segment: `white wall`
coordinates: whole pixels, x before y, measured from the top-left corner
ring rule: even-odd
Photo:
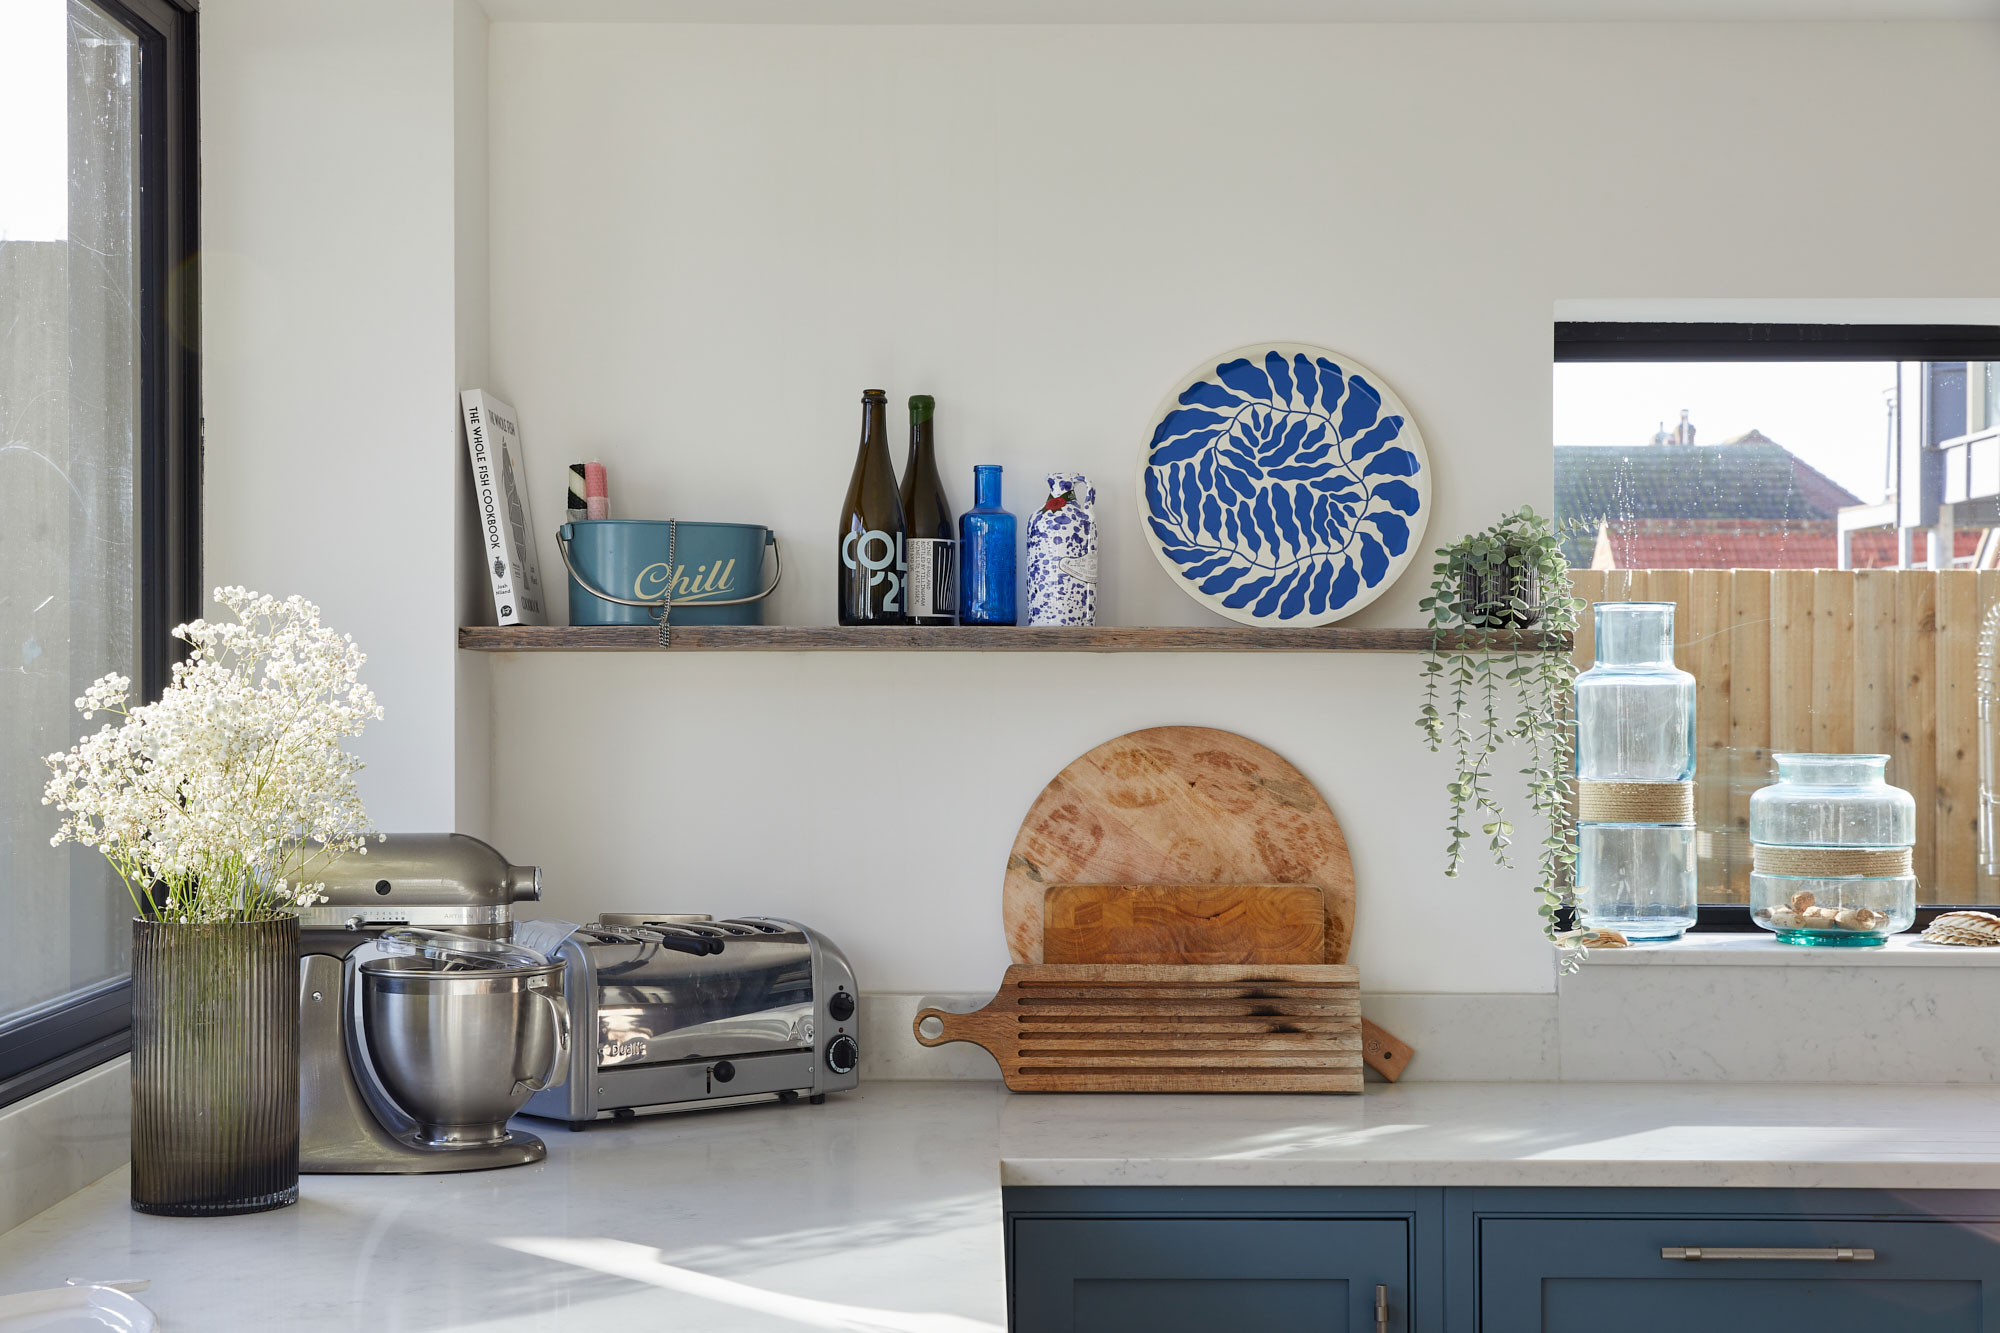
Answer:
[[[370,657],[365,674],[387,713],[360,742],[363,796],[384,830],[449,829],[461,815],[457,563],[466,558],[453,521],[462,470],[455,395],[464,337],[471,365],[484,364],[483,261],[461,275],[455,259],[484,234],[482,170],[475,238],[462,238],[456,219],[455,25],[477,20],[474,71],[484,80],[484,14],[455,12],[452,0],[357,0],[335,6],[298,0],[211,0],[202,7],[202,187],[205,453],[204,580],[315,600],[329,623],[352,635]],[[473,817],[481,810],[488,764],[482,736],[465,745]],[[468,110],[483,159],[483,80]],[[481,312],[461,330],[460,307]]]
[[[805,624],[831,620],[829,528],[851,461],[860,388],[939,395],[942,457],[961,505],[972,461],[1005,462],[1018,512],[1043,470],[1079,466],[1100,483],[1107,623],[1206,623],[1141,546],[1128,497],[1140,441],[1163,389],[1201,357],[1246,340],[1295,337],[1347,350],[1384,373],[1414,410],[1436,464],[1435,541],[1548,494],[1549,324],[1558,302],[1604,314],[1687,297],[1783,302],[2000,296],[1990,229],[2000,183],[1983,165],[1999,25],[1831,24],[846,27],[491,24],[469,0],[208,0],[203,58],[208,580],[309,595],[362,643],[389,716],[363,742],[366,796],[381,827],[489,829],[510,855],[547,866],[555,912],[647,905],[794,912],[844,939],[871,989],[977,989],[1003,962],[996,901],[1006,846],[1035,789],[1070,757],[1119,730],[1175,720],[1230,727],[1275,746],[1318,782],[1345,821],[1362,883],[1356,957],[1372,990],[1539,991],[1550,985],[1523,878],[1481,868],[1454,884],[1438,876],[1440,768],[1414,743],[1415,661],[1401,657],[570,656],[489,661],[454,653],[451,626],[482,610],[465,532],[454,390],[479,378],[522,410],[544,528],[558,515],[564,463],[605,458],[621,512],[771,523],[796,557],[773,618]],[[1415,624],[1419,569],[1355,623]]]
[[[1078,466],[1099,482],[1106,623],[1204,623],[1211,617],[1173,587],[1140,542],[1129,490],[1150,412],[1174,378],[1206,355],[1252,339],[1304,339],[1348,351],[1382,372],[1414,410],[1435,464],[1434,543],[1550,493],[1550,323],[1558,300],[2000,295],[1991,231],[2000,182],[1985,169],[2000,26],[1781,24],[1210,27],[715,27],[495,24],[492,33],[492,382],[520,408],[546,530],[570,460],[604,458],[619,514],[766,522],[794,555],[775,619],[830,622],[834,513],[851,464],[860,389],[936,393],[946,480],[963,505],[973,461],[1004,462],[1019,513],[1043,470]],[[1170,721],[1227,726],[1274,746],[1320,784],[1346,825],[1361,884],[1356,960],[1371,990],[1536,991],[1551,985],[1524,878],[1482,869],[1453,884],[1439,876],[1442,769],[1418,748],[1414,659],[1398,657],[577,656],[504,658],[495,665],[495,822],[509,855],[545,864],[556,913],[639,906],[794,913],[833,932],[873,989],[964,989],[992,983],[1005,960],[996,902],[1008,843],[1034,791],[1073,755],[1122,730]],[[1354,623],[1416,624],[1421,566]]]
[[[470,388],[484,385],[488,377],[489,172],[487,51],[490,24],[476,0],[453,0],[454,270],[455,387]],[[457,654],[454,673],[455,779],[455,831],[490,838],[492,775],[491,661],[476,654]],[[453,540],[455,625],[490,623],[494,620],[470,470],[454,447],[450,472],[455,481],[456,517]],[[445,435],[455,447],[459,429],[456,405]]]

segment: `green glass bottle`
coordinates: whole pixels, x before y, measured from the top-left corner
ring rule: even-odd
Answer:
[[[957,525],[936,464],[934,442],[935,399],[929,395],[914,395],[909,399],[910,443],[899,494],[907,530],[907,601],[911,624],[928,626],[957,625],[959,596]]]

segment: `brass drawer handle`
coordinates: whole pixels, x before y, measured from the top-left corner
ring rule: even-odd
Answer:
[[[1728,1260],[1864,1262],[1876,1260],[1876,1252],[1870,1248],[1836,1247],[1826,1248],[1760,1247],[1662,1247],[1661,1259],[1690,1261]]]
[[[1384,1285],[1376,1285],[1374,1295],[1375,1326],[1378,1333],[1387,1333],[1388,1325],[1388,1288]]]

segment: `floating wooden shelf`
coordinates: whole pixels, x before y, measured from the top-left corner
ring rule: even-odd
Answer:
[[[1229,626],[1183,627],[905,627],[767,626],[675,626],[670,651],[946,651],[977,652],[1421,652],[1430,648],[1431,632],[1420,628],[1260,628]],[[491,652],[610,651],[657,651],[657,632],[649,627],[460,627],[459,648]],[[1534,636],[1520,636],[1519,647],[1532,648]]]

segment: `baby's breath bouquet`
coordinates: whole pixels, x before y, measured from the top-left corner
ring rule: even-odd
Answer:
[[[173,632],[191,647],[158,702],[130,705],[130,679],[113,673],[95,682],[76,703],[86,719],[105,712],[118,719],[47,761],[53,772],[43,799],[66,814],[51,844],[71,841],[100,850],[123,880],[141,917],[170,922],[206,924],[263,919],[320,900],[316,874],[345,852],[364,852],[369,828],[354,779],[361,765],[341,745],[383,712],[357,676],[365,658],[348,637],[320,625],[318,607],[295,596],[284,601],[228,586],[214,593],[235,619],[191,622]]]

